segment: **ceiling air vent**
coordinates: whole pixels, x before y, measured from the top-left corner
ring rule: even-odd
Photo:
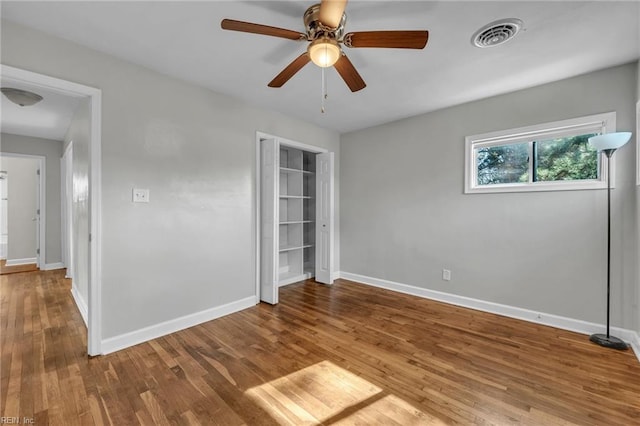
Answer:
[[[477,30],[472,37],[471,41],[474,46],[481,48],[493,47],[505,43],[511,39],[522,29],[523,23],[520,19],[512,18],[508,18],[492,22]]]

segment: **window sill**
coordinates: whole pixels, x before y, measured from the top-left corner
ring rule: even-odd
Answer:
[[[512,184],[500,184],[471,187],[465,187],[465,194],[490,193],[534,192],[555,191],[570,191],[607,189],[607,182],[599,180],[589,180],[591,181],[577,182],[573,181],[569,183],[567,182],[544,182],[534,183]],[[612,189],[615,187],[612,181]]]

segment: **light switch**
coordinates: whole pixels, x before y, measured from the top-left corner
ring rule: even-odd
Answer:
[[[136,203],[148,203],[149,201],[149,189],[145,189],[133,188],[133,202]]]

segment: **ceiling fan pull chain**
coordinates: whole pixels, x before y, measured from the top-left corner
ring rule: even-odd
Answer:
[[[325,72],[325,68],[323,66],[321,69],[322,86],[321,107],[321,112],[325,114],[325,101],[327,97],[326,78]]]

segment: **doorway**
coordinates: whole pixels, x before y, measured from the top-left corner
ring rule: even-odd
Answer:
[[[87,353],[91,356],[101,354],[101,263],[100,243],[101,239],[101,122],[101,90],[72,82],[0,64],[0,73],[4,82],[9,81],[86,100],[86,112],[88,127],[87,135],[84,144],[82,163],[84,166],[82,180],[86,195],[81,207],[87,220],[86,233],[74,233],[74,252],[83,254],[83,265],[79,264],[77,255],[73,265],[76,272],[81,265],[86,272],[87,304]],[[81,177],[74,175],[74,180]],[[72,229],[77,226],[72,222]]]
[[[314,277],[317,282],[325,284],[333,283],[334,207],[334,154],[323,148],[275,137],[258,132],[256,142],[256,294],[256,300],[272,304],[278,304],[279,287]]]
[[[0,158],[2,202],[1,233],[0,238],[2,255],[0,274],[30,271],[43,268],[45,260],[46,213],[45,204],[45,158],[41,156],[3,153]]]

